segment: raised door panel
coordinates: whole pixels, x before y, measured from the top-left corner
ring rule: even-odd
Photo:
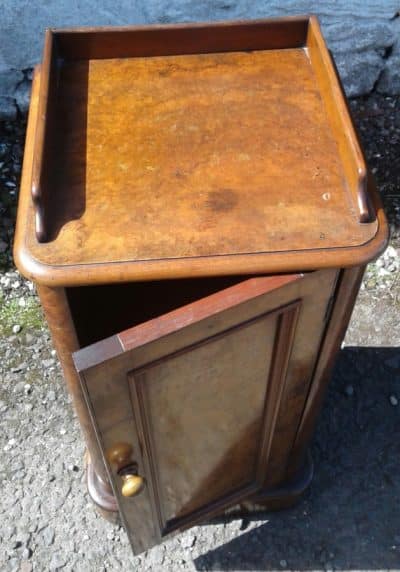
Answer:
[[[100,444],[107,460],[109,451],[120,442],[128,443],[133,451],[131,460],[145,481],[144,491],[131,499],[121,495],[121,477],[117,467],[107,462],[111,482],[134,550],[139,552],[155,544],[172,532],[202,521],[261,491],[269,473],[271,448],[281,400],[285,392],[295,339],[303,336],[298,327],[300,321],[304,324],[311,310],[309,302],[305,307],[304,300],[317,285],[322,288],[319,297],[327,305],[334,283],[335,272],[250,279],[98,343],[75,354],[75,360]]]
[[[163,535],[199,520],[212,513],[257,491],[261,487],[266,464],[268,436],[272,433],[273,417],[264,415],[268,393],[275,406],[283,386],[285,370],[273,371],[273,352],[285,353],[296,322],[298,302],[243,323],[129,374],[129,382],[135,408],[137,424],[142,437],[159,526]]]

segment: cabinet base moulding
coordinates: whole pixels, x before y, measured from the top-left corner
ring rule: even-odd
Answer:
[[[215,524],[228,518],[236,519],[263,514],[267,511],[276,511],[289,508],[300,502],[303,495],[309,487],[312,481],[314,473],[314,463],[311,455],[308,450],[305,460],[301,468],[295,476],[279,485],[261,492],[245,501],[224,511],[221,515],[214,518],[203,524]],[[87,452],[85,458],[87,484],[89,495],[98,513],[108,521],[116,525],[121,523],[117,504],[110,485],[97,476]]]
[[[86,482],[89,495],[95,506],[98,513],[108,521],[114,524],[119,524],[120,522],[118,507],[116,500],[109,483],[102,480],[96,473],[92,463],[88,451],[85,455],[86,475]]]

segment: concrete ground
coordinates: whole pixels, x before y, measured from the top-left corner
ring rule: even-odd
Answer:
[[[365,100],[352,101],[352,109],[385,202],[392,230],[392,245],[377,262],[369,266],[346,339],[346,345],[340,353],[312,447],[316,470],[311,488],[295,508],[277,513],[265,514],[251,520],[228,520],[222,523],[194,528],[138,557],[132,556],[124,530],[106,522],[97,515],[86,493],[83,469],[84,447],[46,327],[43,323],[33,286],[21,278],[12,266],[10,251],[23,141],[24,121],[0,125],[0,212],[3,222],[0,239],[0,319],[2,336],[0,343],[0,571],[104,571],[251,570],[400,570],[400,341],[399,310],[400,303],[399,254],[400,202],[400,100],[374,95]]]

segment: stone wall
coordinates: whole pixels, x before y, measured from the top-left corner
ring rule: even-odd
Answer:
[[[318,14],[324,34],[333,53],[348,96],[364,95],[374,90],[389,94],[400,93],[400,0],[205,0],[198,2],[189,0],[1,0],[0,11],[0,118],[13,118],[18,110],[25,114],[29,101],[29,92],[32,67],[40,61],[44,28],[51,27],[109,25],[123,25],[159,22],[163,23],[231,19],[247,19],[310,13]]]

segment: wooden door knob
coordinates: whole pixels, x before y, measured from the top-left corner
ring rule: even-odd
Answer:
[[[125,474],[121,476],[123,483],[121,491],[123,496],[128,497],[132,497],[138,494],[143,488],[144,484],[144,480],[141,476],[133,474]]]

